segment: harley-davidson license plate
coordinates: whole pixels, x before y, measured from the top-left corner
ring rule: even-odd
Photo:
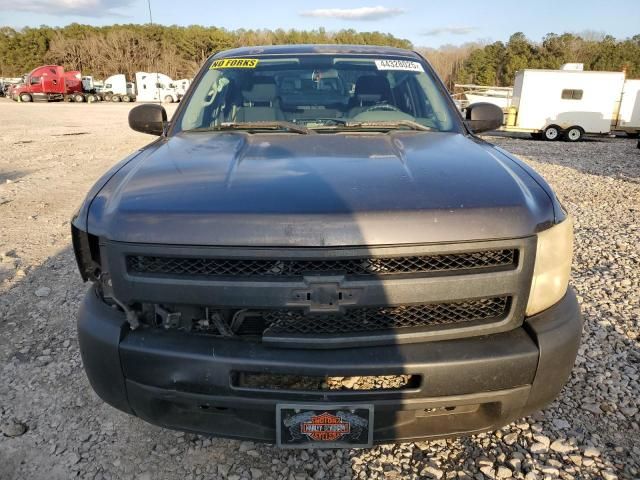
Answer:
[[[368,404],[334,405],[288,404],[277,404],[276,409],[276,420],[277,446],[284,448],[346,448],[371,447],[373,442],[373,419],[374,415],[373,406]]]

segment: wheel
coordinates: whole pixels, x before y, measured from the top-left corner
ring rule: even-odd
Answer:
[[[640,137],[640,131],[636,131],[634,132],[626,132],[627,136],[630,138],[635,139]]]
[[[170,96],[170,95],[166,95],[168,96],[165,96],[163,102],[166,103],[173,103],[173,97]]]
[[[120,96],[116,95],[114,95],[111,97],[111,101],[115,103],[120,102],[121,100]]]
[[[80,103],[84,102],[85,99],[83,95],[79,94],[78,94],[73,97],[74,102]]]
[[[111,101],[112,99],[112,94],[110,93],[106,93],[104,96],[104,100],[107,101]]]
[[[543,133],[544,139],[549,141],[553,141],[558,139],[560,135],[560,130],[555,126],[550,126],[545,129]]]
[[[131,101],[131,98],[127,95],[123,95],[121,98],[122,102],[123,102],[127,103]]]
[[[530,133],[531,137],[536,140],[542,140],[543,138],[543,133],[541,132],[534,132]]]
[[[572,142],[576,142],[580,140],[583,136],[584,132],[583,132],[582,128],[581,128],[577,126],[573,126],[566,130],[564,134],[564,138],[568,141]]]
[[[20,100],[23,102],[32,102],[32,96],[29,94],[24,93],[20,95]]]
[[[90,93],[87,97],[87,102],[92,103],[96,101],[97,99],[95,95],[91,94]]]

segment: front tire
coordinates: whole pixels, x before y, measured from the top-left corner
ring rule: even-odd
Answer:
[[[121,98],[122,102],[123,102],[127,103],[131,101],[131,98],[127,95],[123,95]]]
[[[168,95],[164,97],[164,103],[173,103],[173,97],[172,97],[169,95]]]
[[[33,100],[32,96],[29,94],[24,93],[20,95],[20,100],[25,103],[32,102]]]
[[[78,94],[73,97],[74,101],[74,102],[81,103],[85,100],[83,95]]]
[[[114,95],[111,97],[111,101],[115,103],[119,102],[121,101],[121,97],[117,95]]]
[[[564,133],[564,137],[567,141],[572,142],[577,142],[581,140],[584,134],[584,132],[581,128],[576,126],[572,126]]]
[[[554,126],[549,126],[544,130],[543,135],[545,140],[549,141],[553,141],[557,140],[560,136],[560,131],[558,127]]]

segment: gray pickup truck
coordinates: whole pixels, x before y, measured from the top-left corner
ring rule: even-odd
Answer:
[[[161,105],[136,106],[129,114],[130,127],[159,137],[112,168],[93,187],[72,221],[73,243],[81,276],[92,283],[79,313],[78,334],[85,371],[97,395],[116,408],[167,428],[275,443],[286,448],[329,447],[364,447],[379,443],[472,434],[493,429],[543,407],[557,395],[569,377],[580,342],[582,320],[574,292],[568,287],[573,243],[572,222],[547,183],[525,163],[473,134],[499,127],[503,113],[492,104],[472,104],[462,117],[429,64],[416,52],[383,47],[318,45],[243,48],[218,53],[207,60],[169,123]]]

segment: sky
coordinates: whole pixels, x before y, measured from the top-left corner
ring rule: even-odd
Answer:
[[[351,28],[361,31],[380,31],[410,40],[416,46],[437,47],[444,44],[460,44],[471,41],[506,41],[512,32],[521,31],[534,41],[539,41],[547,33],[579,32],[590,31],[607,33],[617,38],[626,38],[640,33],[640,0],[620,0],[607,4],[600,0],[562,0],[550,3],[512,0],[458,0],[454,1],[432,0],[313,1],[307,2],[288,0],[238,0],[232,1],[210,0],[151,0],[153,23],[185,25],[196,24],[234,29],[282,28],[315,29],[322,27],[330,31]],[[0,0],[0,26],[22,27],[43,25],[62,26],[75,22],[96,25],[106,25],[116,23],[149,23],[147,0]]]

